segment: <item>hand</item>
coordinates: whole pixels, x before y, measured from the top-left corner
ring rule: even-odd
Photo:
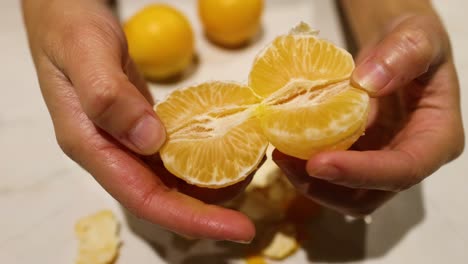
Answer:
[[[139,154],[146,155],[155,153],[165,140],[164,128],[152,109],[153,102],[144,80],[140,78],[127,50],[125,37],[118,22],[103,0],[85,0],[81,1],[67,0],[56,1],[44,0],[23,0],[24,15],[32,53],[36,67],[42,92],[52,118],[58,142],[65,153],[92,174],[103,187],[124,206],[138,216],[176,232],[191,237],[250,242],[255,233],[254,226],[247,217],[238,212],[207,204],[179,192],[178,189],[193,194],[198,192],[186,184],[163,171],[156,163],[152,164],[157,170],[155,173]],[[217,199],[233,194],[233,192],[217,192]],[[230,189],[244,187],[247,182]]]
[[[365,136],[361,137],[350,151],[336,151],[317,154],[307,161],[301,161],[276,153],[274,159],[300,191],[309,197],[327,206],[351,215],[362,215],[369,214],[394,194],[420,182],[443,165],[459,156],[463,150],[464,138],[460,106],[459,86],[450,48],[448,36],[439,20],[436,16],[407,16],[398,19],[377,43],[364,48],[359,57],[357,66],[352,76],[352,82],[357,86],[367,90],[372,96],[369,121]]]

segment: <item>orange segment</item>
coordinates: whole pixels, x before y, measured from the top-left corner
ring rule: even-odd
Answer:
[[[354,67],[353,58],[349,53],[329,42],[316,37],[317,32],[311,31],[306,24],[301,24],[293,30],[291,34],[278,37],[261,52],[259,54],[254,61],[252,70],[249,77],[249,84],[255,91],[259,95],[266,97],[278,90],[284,87],[289,83],[295,81],[299,81],[307,83],[311,85],[341,81],[349,78]]]
[[[257,168],[265,153],[268,142],[254,113],[259,101],[249,87],[233,83],[219,82],[210,82],[174,92],[162,103],[156,106],[156,111],[166,127],[168,138],[160,153],[164,165],[173,174],[191,184],[203,187],[218,188],[230,185],[242,180]]]
[[[362,135],[368,110],[369,98],[366,93],[350,86],[348,82],[344,81],[339,83],[323,87],[317,90],[311,89],[305,89],[298,95],[276,101],[272,101],[261,106],[259,110],[261,125],[268,140],[283,153],[306,160],[316,153],[325,150],[340,150],[348,148]]]
[[[249,79],[249,84],[256,93],[264,98],[257,111],[264,132],[269,141],[283,153],[306,160],[319,151],[332,150],[343,150],[349,148],[363,133],[367,117],[369,102],[367,92],[351,87],[348,80],[354,68],[354,63],[352,57],[349,53],[329,42],[316,37],[317,33],[313,31],[305,24],[301,24],[288,35],[278,37],[259,54],[255,60]]]
[[[251,89],[243,85],[227,82],[210,82],[193,87],[189,87],[184,89],[176,90],[162,103],[157,106],[159,116],[162,120],[169,134],[175,129],[181,127],[187,122],[195,120],[197,116],[203,116],[203,114],[210,113],[214,118],[216,114],[221,115],[223,111],[236,111],[236,109],[247,108],[260,102],[260,99],[253,94]]]

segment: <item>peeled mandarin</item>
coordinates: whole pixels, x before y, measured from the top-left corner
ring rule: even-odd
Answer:
[[[305,24],[301,24],[288,35],[279,36],[256,57],[249,78],[249,86],[230,82],[209,82],[175,91],[165,100],[156,106],[155,110],[165,125],[167,132],[167,141],[160,151],[161,158],[166,168],[173,174],[191,184],[211,188],[222,188],[243,180],[259,167],[269,143],[285,154],[302,159],[307,159],[319,152],[331,150],[344,150],[350,147],[362,134],[365,128],[369,107],[369,96],[365,91],[355,88],[350,84],[349,79],[354,67],[353,59],[349,53],[329,42],[318,38],[316,33]]]

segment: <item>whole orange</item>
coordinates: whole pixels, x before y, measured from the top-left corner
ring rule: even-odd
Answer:
[[[181,72],[191,63],[194,53],[194,36],[192,28],[187,18],[178,10],[168,5],[160,4],[157,4],[148,6],[137,13],[124,24],[124,30],[127,38],[129,49],[129,53],[145,76],[150,79],[163,79],[168,78]]]
[[[198,11],[206,33],[208,37],[214,42],[223,46],[232,47],[239,46],[249,41],[258,31],[260,27],[261,17],[264,5],[264,0],[198,0]]]

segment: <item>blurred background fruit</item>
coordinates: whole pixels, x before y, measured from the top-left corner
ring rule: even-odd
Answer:
[[[264,0],[198,0],[198,9],[199,15],[204,27],[205,32],[209,39],[222,46],[229,47],[237,47],[247,43],[259,31],[264,4]]]
[[[145,7],[137,13],[124,24],[124,30],[127,38],[130,54],[145,77],[151,80],[160,80],[169,78],[181,73],[191,64],[194,54],[194,34],[189,20],[178,10],[168,5],[160,4],[156,4]]]

